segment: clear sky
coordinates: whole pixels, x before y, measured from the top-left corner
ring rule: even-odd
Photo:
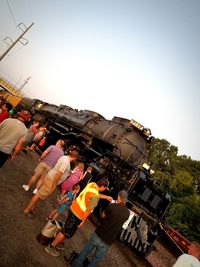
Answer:
[[[34,21],[34,25],[24,37],[30,42],[24,47],[19,42],[0,63],[0,74],[19,87],[23,85],[25,79],[31,77],[27,85],[23,88],[25,93],[32,97],[56,104],[65,104],[77,109],[89,109],[99,112],[108,119],[117,116],[129,119],[133,118],[150,129],[155,137],[167,139],[171,143],[179,148],[179,155],[184,154],[200,161],[200,143],[199,139],[200,127],[200,14],[200,0],[194,0],[70,0],[0,0],[0,55],[4,52],[7,47],[3,40],[7,35],[14,40],[21,32],[16,29],[16,24],[23,22],[27,27]]]

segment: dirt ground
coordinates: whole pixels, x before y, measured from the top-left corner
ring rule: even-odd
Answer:
[[[28,152],[28,154],[21,153],[12,161],[8,161],[0,170],[0,199],[0,225],[1,229],[0,240],[0,267],[16,267],[31,266],[44,267],[48,266],[57,267],[70,266],[65,261],[63,255],[69,256],[73,250],[79,252],[87,241],[90,234],[95,228],[91,221],[88,221],[82,229],[78,230],[72,239],[65,241],[65,250],[60,257],[52,257],[44,251],[44,246],[43,246],[37,242],[36,237],[47,222],[45,218],[48,214],[55,206],[55,197],[58,191],[53,193],[46,201],[41,201],[36,208],[36,214],[32,219],[24,215],[23,210],[26,205],[32,196],[32,192],[25,192],[21,185],[25,184],[32,174],[34,169],[38,162],[38,154],[34,152]],[[140,267],[149,266],[149,264],[143,262],[129,251],[126,247],[122,250],[116,242],[111,248],[104,259],[99,265],[99,267],[106,267],[117,266],[132,267],[136,266]],[[162,266],[171,267],[168,264]]]

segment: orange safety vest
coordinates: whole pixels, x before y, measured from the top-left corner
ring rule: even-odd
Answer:
[[[90,202],[90,197],[96,196],[99,197],[99,188],[97,184],[93,182],[91,183],[89,183],[85,188],[79,195],[72,203],[70,208],[74,215],[80,219],[81,221],[84,217],[84,214]]]

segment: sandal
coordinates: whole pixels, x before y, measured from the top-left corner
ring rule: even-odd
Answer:
[[[25,215],[29,217],[32,217],[36,214],[31,210],[27,212],[24,212]]]

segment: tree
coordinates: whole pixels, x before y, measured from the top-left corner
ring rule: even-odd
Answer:
[[[193,196],[181,197],[183,198],[178,198],[173,202],[172,203],[170,208],[166,217],[166,222],[170,225],[176,229],[187,238],[191,241],[196,240],[194,241],[200,242],[200,226],[199,228],[200,222],[200,198],[196,195],[191,195]]]
[[[166,193],[170,193],[171,189],[171,185],[172,177],[169,173],[162,172],[160,171],[156,171],[153,177],[154,180],[158,181],[159,185],[159,189],[166,194]]]
[[[179,197],[189,196],[194,194],[195,192],[194,182],[194,178],[191,176],[189,172],[182,170],[181,171],[177,171],[175,175],[172,180],[171,187],[171,191],[174,196]]]
[[[192,241],[193,239],[200,243],[200,198],[197,193],[197,188],[200,183],[200,161],[194,161],[189,157],[185,155],[177,156],[178,148],[170,144],[167,140],[163,139],[154,139],[152,142],[152,146],[150,154],[151,169],[155,169],[155,174],[153,179],[157,180],[161,190],[166,193],[169,192],[172,197],[172,201],[168,211],[167,212],[165,217],[167,223],[173,227],[187,238]]]
[[[150,156],[150,160],[152,169],[157,170],[164,172],[168,172],[171,174],[173,174],[177,157],[178,148],[170,144],[167,140],[155,138],[156,139],[153,139],[151,146]]]

